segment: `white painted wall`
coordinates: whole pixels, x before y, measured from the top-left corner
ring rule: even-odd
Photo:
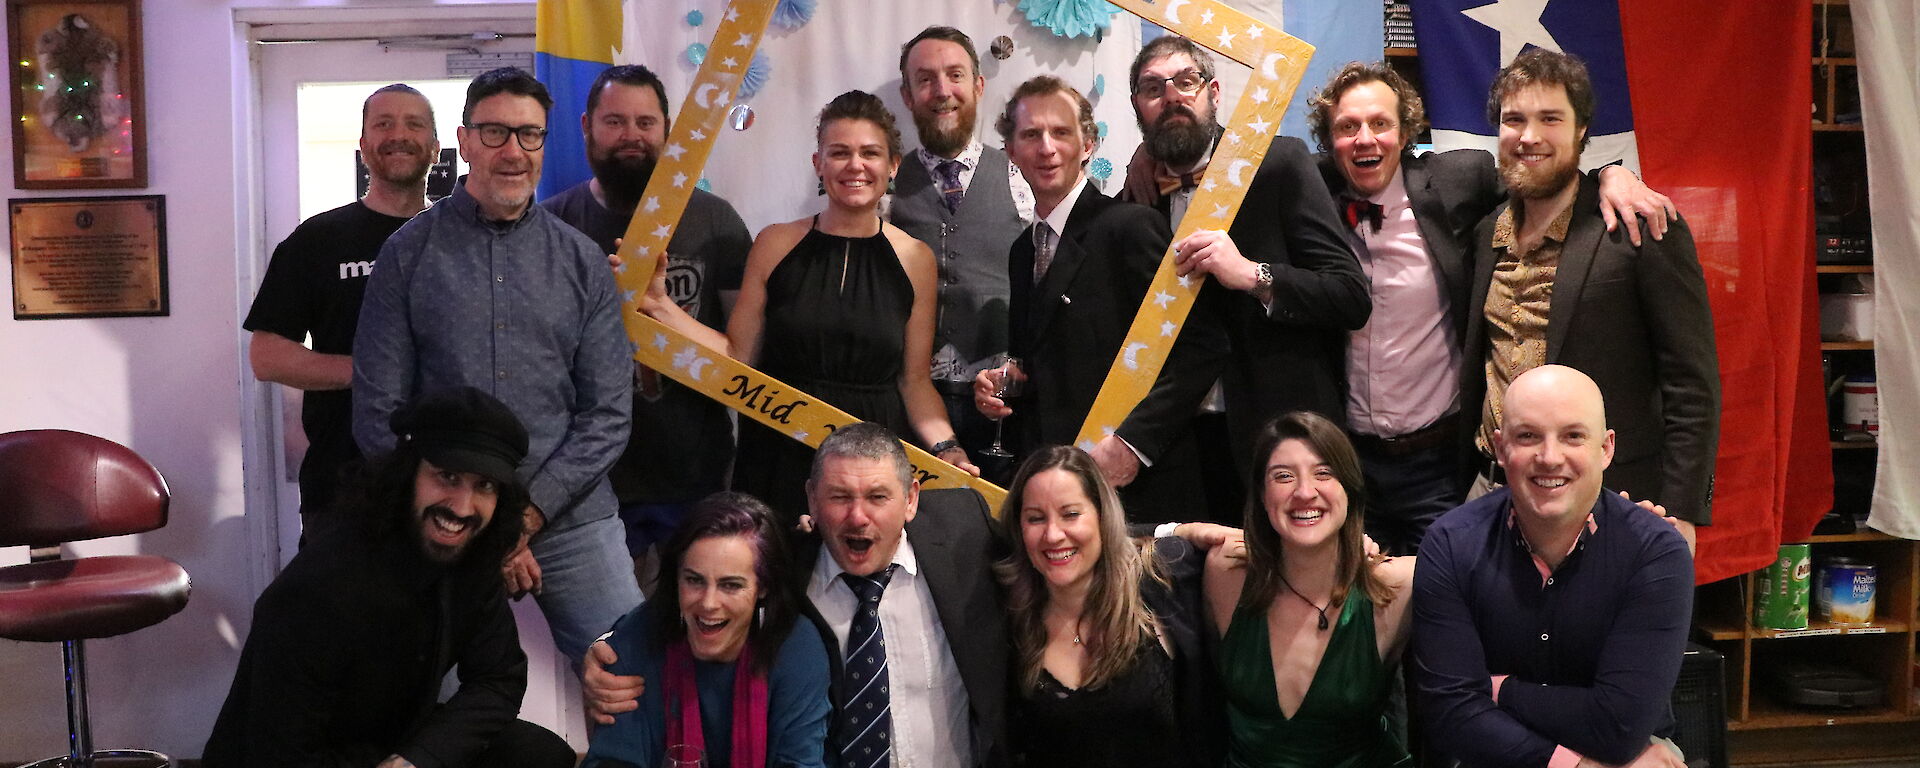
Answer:
[[[184,612],[140,633],[89,643],[94,732],[100,747],[137,745],[197,758],[230,682],[253,599],[273,572],[245,513],[271,505],[271,484],[246,480],[272,470],[259,441],[245,437],[257,421],[275,421],[246,368],[240,323],[259,278],[240,254],[260,253],[270,238],[257,230],[257,138],[250,133],[250,54],[235,20],[235,8],[371,7],[371,3],[303,3],[290,0],[219,1],[149,0],[144,5],[145,74],[150,186],[145,190],[56,193],[64,195],[145,194],[166,195],[170,317],[19,322],[0,312],[0,431],[57,427],[92,433],[126,444],[152,461],[169,481],[174,497],[170,525],[150,534],[74,545],[76,554],[149,553],[174,558],[193,575],[193,596]],[[65,718],[58,646],[0,641],[0,764],[64,753]],[[12,184],[11,152],[0,152],[0,183]],[[24,549],[0,549],[0,565],[25,561]],[[0,290],[11,296],[11,270],[0,270]],[[7,197],[53,196],[10,188]],[[1,216],[0,240],[10,237]]]

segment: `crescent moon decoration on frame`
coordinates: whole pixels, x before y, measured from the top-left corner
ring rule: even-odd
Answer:
[[[726,53],[709,55],[699,67],[685,103],[694,105],[675,117],[665,150],[642,198],[647,201],[630,222],[620,250],[623,265],[615,270],[623,299],[622,316],[638,362],[813,448],[839,425],[857,421],[846,413],[732,358],[702,346],[639,311],[637,298],[644,293],[692,193],[691,179],[699,179],[750,61],[775,10],[776,0],[732,0],[711,40],[728,42]],[[1277,125],[1301,80],[1313,47],[1216,0],[1172,0],[1160,8],[1151,0],[1110,0],[1121,9],[1157,23],[1257,72],[1234,109],[1212,163],[1228,169],[1229,185],[1205,184],[1196,194],[1190,209],[1215,211],[1213,216],[1186,218],[1175,234],[1175,243],[1197,229],[1202,218],[1225,229],[1245,194],[1238,172],[1260,165],[1268,142],[1242,139],[1267,135],[1259,126]],[[1084,447],[1113,430],[1149,390],[1191,308],[1201,282],[1175,276],[1170,247],[1076,442]],[[909,444],[906,449],[924,488],[972,487],[996,510],[1007,495],[1003,488],[971,476]]]

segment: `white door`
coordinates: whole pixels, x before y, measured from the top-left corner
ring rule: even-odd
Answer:
[[[453,150],[470,73],[532,53],[533,5],[518,6],[288,9],[240,13],[240,22],[249,26],[257,106],[255,113],[262,247],[240,256],[239,274],[263,275],[274,246],[307,217],[350,202],[359,196],[355,167],[361,101],[376,88],[400,81],[421,90],[433,105],[442,149]],[[258,408],[280,417],[260,420],[255,439],[279,449],[259,452],[272,467],[248,475],[253,478],[272,477],[273,493],[256,495],[276,508],[249,511],[273,519],[274,534],[254,538],[277,551],[257,553],[284,566],[296,553],[299,534],[297,469],[306,446],[300,423],[300,391],[272,385],[259,388],[267,399]],[[586,744],[576,684],[568,663],[554,652],[544,619],[531,599],[514,605],[522,642],[529,656],[529,685],[521,717],[558,732],[581,750]]]

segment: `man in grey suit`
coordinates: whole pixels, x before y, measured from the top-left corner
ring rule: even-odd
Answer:
[[[994,356],[1007,351],[1009,290],[1006,255],[1015,239],[1034,218],[1033,193],[1002,150],[985,145],[975,137],[978,105],[986,82],[978,71],[978,55],[970,38],[957,29],[931,25],[902,46],[900,62],[901,96],[911,114],[921,145],[901,164],[888,212],[892,223],[929,246],[936,254],[940,277],[931,376],[942,393],[952,425],[968,455],[978,457],[991,440],[993,427],[972,405],[971,385],[976,372],[992,366]]]
[[[1596,102],[1584,63],[1566,54],[1534,49],[1523,53],[1494,79],[1488,118],[1499,126],[1498,168],[1512,200],[1476,229],[1474,294],[1469,307],[1461,398],[1462,407],[1480,414],[1470,440],[1482,459],[1478,488],[1504,480],[1490,462],[1494,430],[1501,428],[1501,402],[1508,386],[1523,372],[1549,363],[1571,366],[1592,377],[1609,405],[1618,448],[1604,478],[1606,487],[1666,506],[1691,547],[1694,526],[1708,523],[1721,401],[1712,320],[1703,277],[1685,221],[1674,220],[1661,241],[1643,237],[1637,246],[1622,231],[1607,232],[1597,211],[1597,183],[1577,171]]]

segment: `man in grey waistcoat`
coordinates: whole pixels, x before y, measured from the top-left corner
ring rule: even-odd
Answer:
[[[973,407],[971,386],[976,372],[993,365],[1008,345],[1008,253],[1013,242],[1034,218],[1032,192],[1002,150],[986,146],[975,137],[977,109],[985,90],[977,52],[968,36],[952,27],[930,26],[903,45],[900,62],[901,94],[912,116],[922,146],[901,164],[889,209],[890,222],[931,247],[938,259],[940,279],[931,378],[943,394],[951,422],[969,455],[978,456],[993,438],[992,424]]]

